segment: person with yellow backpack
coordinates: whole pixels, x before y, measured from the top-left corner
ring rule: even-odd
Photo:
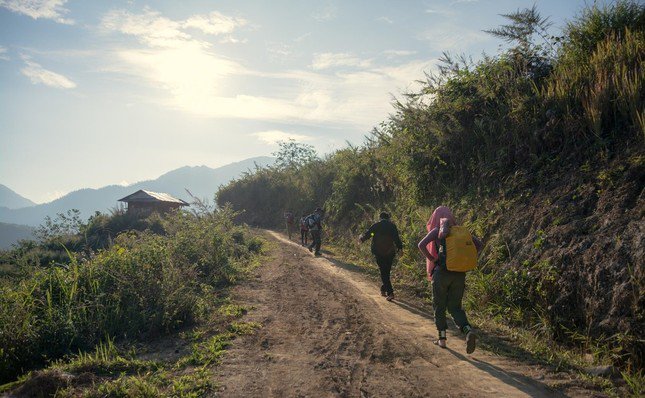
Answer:
[[[465,276],[467,271],[475,268],[478,254],[483,247],[483,243],[463,226],[459,226],[449,208],[445,206],[439,206],[433,213],[427,224],[428,234],[419,242],[418,247],[425,257],[428,280],[432,282],[435,323],[440,337],[433,342],[442,348],[446,348],[446,331],[447,327],[446,310],[450,313],[458,327],[466,336],[466,350],[469,355],[475,350],[477,337],[468,321],[466,314],[462,307],[462,300],[465,288]]]

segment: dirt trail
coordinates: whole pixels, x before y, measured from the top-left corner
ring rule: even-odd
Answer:
[[[254,307],[244,319],[264,324],[255,334],[235,341],[216,373],[216,381],[219,385],[217,396],[234,397],[528,397],[561,396],[544,384],[527,376],[536,373],[531,367],[480,351],[466,355],[464,339],[455,334],[449,335],[449,349],[443,350],[431,343],[436,336],[432,315],[402,301],[388,302],[382,297],[376,284],[347,265],[328,258],[315,258],[306,250],[274,233],[269,234],[276,243],[268,264],[259,269],[257,278],[236,288],[234,294],[236,302]]]

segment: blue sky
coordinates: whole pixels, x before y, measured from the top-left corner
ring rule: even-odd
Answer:
[[[555,32],[580,11],[585,1],[456,0],[396,1],[208,1],[0,0],[0,183],[37,202],[46,202],[78,188],[130,183],[156,177],[172,169],[187,165],[218,166],[254,156],[269,155],[276,150],[276,141],[291,138],[314,145],[321,154],[343,146],[348,141],[356,144],[391,111],[391,97],[414,88],[414,80],[433,70],[442,51],[474,55],[498,53],[500,42],[481,31],[505,22],[499,15],[536,4],[543,15],[551,17]]]

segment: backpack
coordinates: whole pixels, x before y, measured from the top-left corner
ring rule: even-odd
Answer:
[[[311,229],[311,228],[315,227],[316,223],[315,215],[313,213],[305,218],[305,223],[307,227],[307,228]]]
[[[440,264],[444,266],[448,271],[465,272],[474,269],[477,264],[477,251],[470,233],[464,226],[452,226],[447,237],[441,239],[439,247],[439,254]]]

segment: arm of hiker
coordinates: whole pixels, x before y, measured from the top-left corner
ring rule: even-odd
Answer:
[[[473,235],[472,238],[474,244],[477,250],[478,254],[481,252],[484,246],[483,242],[477,237]]]
[[[401,241],[399,232],[397,227],[395,226],[397,225],[393,225],[393,229],[394,241],[396,246],[399,251],[402,251],[403,249],[402,241]]]
[[[369,239],[372,235],[374,227],[374,224],[367,229],[361,236],[360,234],[359,241],[362,243]]]
[[[418,247],[419,249],[427,259],[433,262],[437,260],[437,259],[433,257],[428,250],[427,247],[429,243],[437,239],[438,235],[438,228],[434,228],[419,242]]]

